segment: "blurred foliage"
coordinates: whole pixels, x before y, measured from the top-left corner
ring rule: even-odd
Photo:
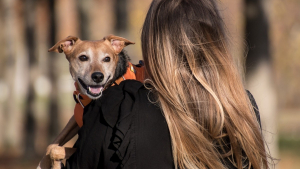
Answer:
[[[279,139],[279,149],[282,151],[290,151],[294,153],[295,154],[300,157],[300,137],[294,138],[296,137],[288,138],[285,136],[280,136]]]

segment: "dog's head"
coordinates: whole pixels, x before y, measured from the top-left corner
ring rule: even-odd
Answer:
[[[69,63],[69,67],[72,78],[78,83],[81,93],[87,95],[92,99],[96,99],[100,97],[103,89],[107,87],[114,78],[115,73],[116,69],[119,59],[120,59],[118,55],[126,46],[134,43],[124,38],[112,35],[110,35],[105,37],[101,40],[95,41],[87,41],[81,40],[77,37],[70,36],[56,43],[53,47],[49,49],[49,52],[57,52],[61,53],[64,52]]]

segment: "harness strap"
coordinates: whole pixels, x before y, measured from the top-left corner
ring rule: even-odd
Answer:
[[[79,87],[76,81],[74,84],[76,89],[77,90],[73,92],[73,97],[76,103],[75,105],[74,112],[75,121],[76,121],[79,127],[82,127],[83,123],[82,119],[83,117],[83,113],[84,107],[88,105],[92,100],[87,96],[80,93],[79,91]]]

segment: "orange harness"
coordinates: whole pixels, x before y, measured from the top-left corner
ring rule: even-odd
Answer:
[[[76,102],[74,110],[74,116],[77,123],[79,127],[82,127],[83,125],[83,117],[84,107],[88,105],[92,100],[88,96],[84,95],[79,92],[79,87],[76,81],[74,84],[76,89],[73,93],[74,98]],[[145,78],[143,63],[141,60],[139,65],[134,65],[129,62],[128,63],[128,67],[126,73],[121,77],[116,80],[112,85],[112,86],[120,84],[122,81],[127,80],[137,80],[143,83],[143,82]]]

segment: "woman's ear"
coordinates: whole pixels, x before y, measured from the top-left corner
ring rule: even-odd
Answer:
[[[62,40],[61,40],[58,42],[52,47],[47,51],[50,52],[56,52],[63,53],[61,52],[67,53],[71,50],[79,39],[78,37],[70,36],[68,36],[68,37]]]
[[[135,43],[128,40],[124,38],[112,35],[110,35],[103,38],[105,39],[103,40],[107,40],[109,43],[110,41],[110,43],[114,50],[116,54],[119,54],[123,49],[125,47],[128,45],[132,44],[136,44]]]

